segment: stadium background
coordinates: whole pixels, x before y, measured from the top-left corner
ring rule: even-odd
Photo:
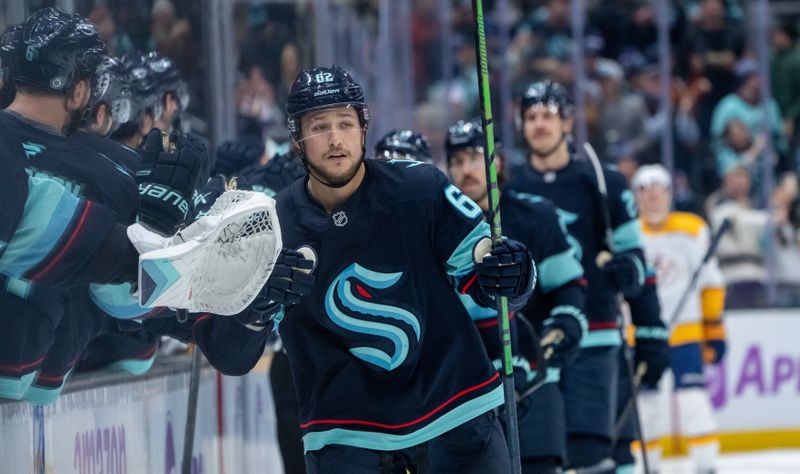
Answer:
[[[735,230],[720,247],[721,263],[729,283],[728,311],[730,351],[720,369],[709,375],[722,430],[723,451],[800,446],[800,354],[795,335],[800,332],[800,217],[797,180],[800,113],[800,47],[797,42],[800,2],[790,1],[683,0],[486,0],[493,100],[501,140],[512,159],[521,159],[514,123],[514,96],[528,80],[547,77],[569,84],[578,106],[575,141],[591,141],[604,159],[627,171],[642,163],[661,162],[674,171],[676,206],[703,214],[713,225],[728,215],[735,217]],[[96,23],[111,52],[118,55],[137,50],[158,50],[177,62],[190,86],[192,99],[184,124],[216,145],[245,135],[261,136],[270,153],[285,148],[288,136],[282,107],[292,81],[301,67],[335,63],[346,67],[364,84],[374,119],[370,145],[391,128],[412,128],[426,133],[441,164],[444,133],[452,121],[477,116],[477,82],[469,0],[346,0],[250,1],[202,0],[84,0],[34,1],[0,0],[0,27],[18,23],[38,7],[53,6],[85,15]],[[0,403],[0,459],[27,459],[34,466],[60,466],[67,459],[81,473],[88,440],[97,432],[92,452],[112,456],[111,432],[127,423],[127,462],[134,458],[136,439],[152,440],[169,410],[173,428],[180,432],[186,367],[184,358],[168,358],[139,380],[106,373],[74,378],[62,400],[44,410],[21,404]],[[264,367],[241,382],[206,371],[203,406],[215,420],[198,439],[198,450],[217,453],[205,462],[202,472],[241,472],[232,461],[264,465],[273,454],[255,453],[256,441],[270,434],[257,426],[268,407]],[[755,106],[718,119],[722,129],[713,126],[718,103],[753,77],[762,78],[761,97]],[[145,452],[149,472],[169,471],[168,461]],[[103,412],[122,399],[128,408]],[[778,106],[778,116],[763,111]],[[179,434],[172,449],[179,454]],[[679,453],[682,441],[671,440]]]

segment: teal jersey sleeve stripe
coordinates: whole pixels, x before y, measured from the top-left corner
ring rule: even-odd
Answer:
[[[448,275],[453,278],[456,284],[459,278],[471,272],[474,267],[473,252],[476,245],[479,241],[490,236],[490,229],[488,223],[481,221],[473,229],[459,244],[448,259],[446,263],[446,270]]]
[[[122,319],[131,319],[148,313],[151,309],[142,307],[138,303],[138,299],[132,295],[132,283],[125,283],[117,285],[108,285],[90,284],[89,290],[91,298],[95,305],[111,317]]]
[[[497,308],[487,308],[477,304],[470,295],[457,292],[456,293],[473,321],[483,320],[497,318]]]
[[[381,451],[394,451],[403,449],[423,443],[457,427],[503,404],[504,402],[502,386],[498,386],[490,392],[475,398],[451,410],[423,428],[408,434],[401,435],[337,428],[329,430],[312,432],[303,436],[304,452],[318,450],[330,444],[337,444]]]
[[[9,276],[20,277],[38,264],[53,251],[63,234],[67,231],[74,216],[79,209],[80,199],[66,191],[62,185],[50,179],[38,177],[29,177],[29,193],[25,205],[23,218],[0,259],[0,272]]]
[[[615,329],[604,329],[600,330],[590,331],[580,343],[581,348],[598,347],[606,347],[608,346],[617,347],[621,346],[622,342],[621,336],[619,330]]]
[[[583,269],[580,263],[575,256],[573,249],[568,249],[563,252],[550,256],[537,264],[540,286],[543,292],[546,293],[567,283],[583,276]]]
[[[615,248],[611,249],[615,252],[624,252],[643,247],[642,246],[643,237],[639,219],[631,219],[613,230],[613,244]]]
[[[582,336],[581,340],[583,341],[586,337],[588,333],[588,320],[582,311],[577,307],[570,305],[560,305],[553,308],[550,313],[549,318],[544,321],[545,326],[555,317],[562,316],[567,316],[575,318],[578,322],[581,328]]]
[[[537,370],[530,367],[530,362],[523,358],[516,356],[512,356],[512,365],[516,371],[518,370],[524,373],[526,382],[530,383],[534,380],[537,374]],[[558,383],[560,380],[560,368],[554,367],[548,367],[544,383]],[[502,362],[499,358],[492,361],[494,366],[498,371],[502,370]]]

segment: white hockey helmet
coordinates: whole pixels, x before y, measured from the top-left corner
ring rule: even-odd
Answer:
[[[631,184],[634,189],[646,188],[652,186],[660,186],[670,190],[672,186],[672,179],[667,169],[662,164],[653,164],[639,167],[634,176]]]

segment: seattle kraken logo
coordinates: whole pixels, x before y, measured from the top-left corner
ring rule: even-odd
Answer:
[[[387,370],[393,370],[402,364],[408,355],[410,344],[408,333],[401,326],[410,326],[418,343],[420,338],[420,323],[418,318],[411,312],[393,305],[381,304],[369,301],[375,298],[361,283],[376,289],[387,289],[396,284],[402,277],[403,273],[382,273],[371,271],[354,262],[334,279],[326,293],[325,300],[325,307],[328,317],[338,326],[348,331],[388,339],[395,349],[387,352],[376,347],[362,346],[349,348],[349,352],[359,359]],[[346,313],[345,309],[352,314],[361,314],[387,319],[386,323],[357,318]]]
[[[43,152],[47,148],[43,145],[24,141],[22,145],[27,159],[30,159],[35,156]]]

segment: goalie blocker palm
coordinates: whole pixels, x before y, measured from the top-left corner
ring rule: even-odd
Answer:
[[[174,150],[164,150],[162,132],[158,129],[153,129],[146,138],[141,153],[142,160],[136,174],[140,197],[139,221],[154,230],[164,235],[171,235],[186,221],[191,209],[190,200],[198,184],[199,177],[207,159],[207,151],[202,141],[197,137],[175,133],[170,136],[170,143],[174,144]]]

